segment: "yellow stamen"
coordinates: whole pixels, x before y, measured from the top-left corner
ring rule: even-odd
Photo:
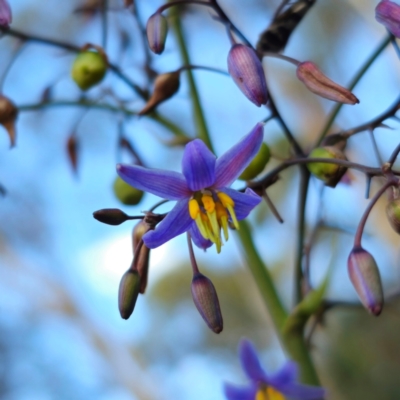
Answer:
[[[235,212],[232,206],[228,204],[227,207],[228,210],[234,226],[238,231],[239,229],[239,225],[236,216]]]
[[[225,241],[228,241],[229,237],[228,228],[228,214],[226,210],[221,203],[217,202],[216,205],[217,218],[220,226],[222,226],[224,234]]]
[[[273,388],[269,386],[270,387],[264,387],[259,389],[256,395],[256,396],[255,400],[285,400],[285,397],[279,392]]]
[[[209,237],[207,227],[202,218],[202,213],[199,212],[199,213],[196,217],[195,221],[198,228],[201,234],[205,239],[209,239]]]
[[[229,204],[232,208],[234,205],[234,201],[226,194],[222,192],[218,192],[217,195],[222,204],[227,209]]]
[[[196,220],[196,219],[200,214],[200,209],[199,204],[196,199],[191,199],[188,204],[189,212],[190,215],[192,219]]]
[[[202,202],[205,210],[210,213],[214,212],[215,208],[215,203],[211,195],[203,195],[202,198]]]

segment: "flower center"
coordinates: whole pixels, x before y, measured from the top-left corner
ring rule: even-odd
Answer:
[[[239,226],[234,209],[234,201],[226,194],[222,192],[212,192],[208,190],[204,190],[195,193],[193,197],[188,204],[190,217],[195,221],[202,236],[207,239],[215,243],[218,253],[220,253],[222,244],[221,233],[221,227],[223,231],[225,241],[227,241],[229,237],[228,230],[228,219],[230,219],[236,229],[239,229]]]
[[[285,397],[279,392],[273,388],[269,386],[265,387],[266,386],[261,386],[256,395],[255,400],[285,400]]]

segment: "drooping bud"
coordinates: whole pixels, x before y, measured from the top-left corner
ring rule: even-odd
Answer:
[[[68,139],[67,142],[67,151],[68,157],[72,167],[74,173],[77,173],[78,161],[78,153],[79,145],[75,134],[71,134]]]
[[[267,104],[268,97],[267,86],[264,71],[260,60],[253,49],[245,45],[239,44],[235,44],[228,53],[228,70],[236,84],[246,97],[256,105],[259,107],[263,104]]]
[[[113,226],[119,225],[131,218],[129,218],[129,216],[119,209],[113,208],[109,208],[111,209],[103,209],[96,211],[93,213],[93,217],[100,222],[110,225],[115,225]]]
[[[263,142],[258,152],[246,168],[239,177],[238,179],[247,181],[253,179],[263,171],[270,159],[270,150],[267,144]]]
[[[316,162],[307,164],[307,167],[312,174],[319,179],[325,182],[325,186],[326,185],[330,187],[335,187],[345,173],[347,169],[346,167],[335,164]],[[333,146],[326,146],[324,147],[319,147],[314,149],[309,155],[310,158],[329,158],[334,159],[347,160],[343,152],[337,148]]]
[[[164,51],[165,43],[168,31],[168,23],[166,18],[160,13],[154,13],[148,20],[146,27],[146,32],[149,46],[152,51],[156,54],[160,54]]]
[[[349,256],[348,261],[348,270],[351,281],[362,303],[367,310],[374,315],[378,316],[381,313],[383,305],[383,292],[379,270],[373,256],[361,247],[354,247]]]
[[[94,51],[88,50],[84,50],[79,53],[76,57],[72,67],[71,75],[73,79],[80,88],[80,89],[85,91],[99,83],[104,77],[107,71],[108,65],[107,58],[104,52]]]
[[[126,205],[135,205],[139,204],[143,196],[144,192],[131,186],[124,181],[118,176],[115,180],[113,186],[114,193],[120,202]]]
[[[146,221],[142,220],[134,227],[132,236],[133,240],[133,247],[136,267],[140,276],[140,286],[139,291],[141,294],[145,293],[146,285],[147,287],[149,264],[150,249],[143,243],[139,249],[138,246],[143,237],[143,235],[153,228]]]
[[[380,1],[375,10],[375,17],[377,21],[385,26],[392,34],[398,38],[400,38],[400,5],[397,4],[391,1],[385,0]]]
[[[154,83],[154,88],[153,92],[151,96],[142,110],[137,114],[144,115],[150,112],[157,106],[161,103],[173,96],[178,90],[180,85],[180,72],[178,71],[162,74],[157,76]]]
[[[214,286],[210,280],[202,274],[198,272],[193,277],[191,288],[193,300],[201,316],[211,330],[218,334],[223,330],[223,321],[217,294]]]
[[[359,102],[358,98],[347,89],[334,82],[324,75],[314,63],[308,61],[298,64],[296,73],[299,80],[303,82],[310,91],[324,98],[334,101],[346,104],[351,104],[353,105]]]
[[[11,24],[12,20],[12,14],[11,9],[7,1],[8,0],[0,0],[0,27],[6,28],[7,27]]]
[[[390,224],[395,231],[396,232],[400,234],[400,199],[394,199],[387,204],[386,209],[386,214]]]
[[[0,123],[7,131],[10,141],[10,147],[14,147],[16,138],[15,126],[15,122],[18,114],[18,109],[11,100],[4,96],[0,94]]]
[[[118,303],[120,314],[123,319],[128,319],[131,315],[134,309],[137,299],[139,293],[140,281],[140,277],[138,271],[134,270],[127,270],[123,276],[120,282],[118,298]]]

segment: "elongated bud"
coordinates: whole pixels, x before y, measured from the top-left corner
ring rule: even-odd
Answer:
[[[139,293],[144,294],[147,286],[148,278],[149,263],[150,253],[150,249],[143,243],[139,249],[138,246],[143,237],[143,235],[154,228],[149,224],[143,220],[134,226],[132,237],[133,237],[133,247],[136,267],[140,276],[140,284]]]
[[[400,199],[394,199],[387,204],[386,209],[386,214],[390,224],[395,231],[399,234],[400,234]]]
[[[154,13],[148,20],[146,27],[146,32],[149,46],[152,51],[156,54],[160,54],[164,51],[165,43],[168,31],[168,23],[166,18],[160,13]]]
[[[7,1],[5,0],[0,0],[0,27],[7,27],[11,24],[12,20],[12,14],[11,9]]]
[[[400,5],[388,0],[380,1],[375,10],[375,17],[378,22],[382,24],[395,36],[399,38],[400,36]]]
[[[217,294],[214,286],[210,280],[201,273],[196,273],[193,277],[191,288],[193,300],[201,316],[211,330],[218,334],[223,330],[223,321]]]
[[[18,114],[18,109],[12,101],[6,97],[0,94],[0,123],[7,131],[10,141],[10,147],[14,147],[16,138],[15,126],[15,122]]]
[[[107,71],[108,63],[107,58],[104,52],[93,51],[89,50],[86,50],[79,53],[76,57],[71,70],[71,75],[73,79],[80,88],[80,89],[85,91],[99,83],[104,77]]]
[[[346,104],[351,104],[353,105],[359,102],[358,98],[347,89],[334,82],[324,75],[314,63],[307,61],[298,65],[296,74],[299,80],[303,82],[310,91],[318,95],[327,99]]]
[[[110,225],[119,225],[128,220],[129,216],[119,209],[113,208],[109,208],[111,209],[103,209],[96,211],[93,213],[93,217],[100,222]]]
[[[140,277],[138,271],[134,270],[127,270],[123,276],[120,282],[118,298],[118,303],[120,314],[123,319],[128,319],[133,312],[137,299],[139,293],[140,281]]]
[[[124,181],[118,176],[115,180],[113,185],[114,193],[120,202],[126,205],[135,205],[139,204],[143,196],[144,192],[131,186]]]
[[[263,171],[270,159],[270,150],[267,144],[263,142],[258,152],[246,168],[239,177],[238,179],[247,181],[253,179]]]
[[[234,81],[239,88],[249,100],[259,107],[263,104],[267,104],[268,97],[267,86],[263,68],[260,60],[254,50],[247,46],[240,44],[235,44],[228,53],[228,70]]]
[[[362,303],[367,310],[374,315],[378,316],[381,313],[383,305],[383,292],[379,270],[373,256],[361,247],[355,247],[351,252],[348,259],[348,270],[351,281]]]
[[[153,93],[144,107],[138,114],[140,115],[144,115],[150,112],[157,106],[161,103],[173,96],[178,90],[180,85],[180,72],[178,71],[162,74],[157,76],[155,80]]]
[[[314,162],[307,164],[307,167],[312,174],[319,179],[325,182],[325,186],[326,185],[330,187],[335,187],[345,173],[348,168],[335,164]],[[324,147],[319,147],[314,149],[309,155],[310,158],[329,158],[336,159],[347,160],[343,152],[336,147],[332,146],[326,146]]]

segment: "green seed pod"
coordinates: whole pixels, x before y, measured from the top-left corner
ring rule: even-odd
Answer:
[[[386,207],[386,214],[390,224],[395,231],[396,232],[400,234],[400,199],[396,199],[389,202]]]
[[[137,299],[139,293],[140,283],[140,278],[139,274],[137,270],[127,270],[123,276],[120,282],[118,298],[118,305],[121,317],[124,319],[128,319],[133,312]]]
[[[73,79],[80,88],[85,91],[97,84],[103,79],[107,71],[107,61],[105,56],[96,51],[90,51],[86,50],[79,53],[76,57],[72,67],[71,75]]]
[[[263,142],[258,152],[246,168],[239,177],[238,179],[247,181],[252,179],[262,172],[265,167],[270,159],[270,149],[267,144]]]
[[[118,176],[115,180],[113,187],[115,196],[125,205],[138,205],[141,200],[143,196],[144,192],[131,186],[124,181]]]
[[[307,164],[307,167],[312,174],[319,179],[325,182],[325,186],[335,187],[342,177],[347,170],[347,168],[336,164],[314,162]],[[329,158],[334,159],[347,160],[343,152],[337,148],[333,146],[317,147],[310,153],[309,158]]]

